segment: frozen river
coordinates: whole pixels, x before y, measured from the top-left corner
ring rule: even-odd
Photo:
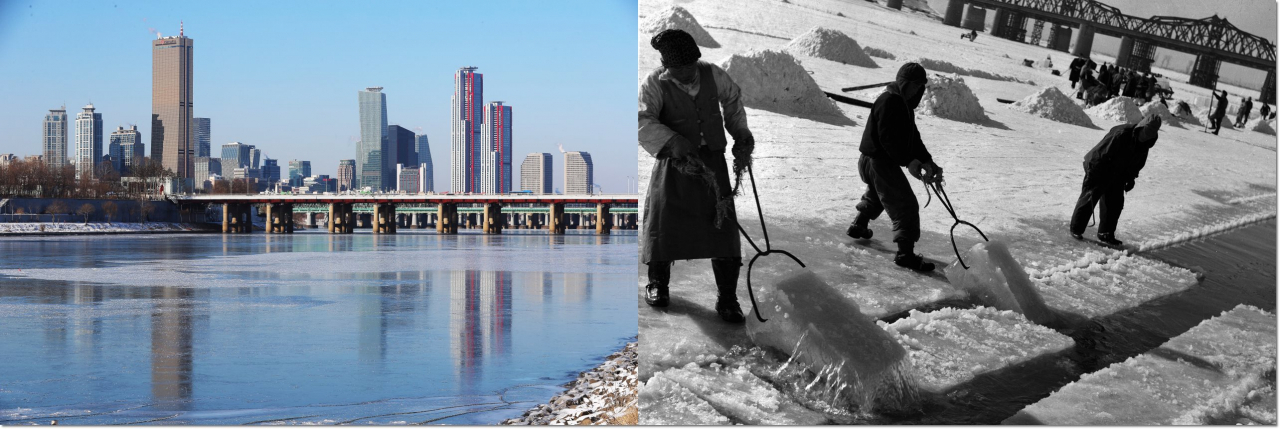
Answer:
[[[638,243],[633,231],[617,231],[611,236],[576,234],[553,236],[510,231],[500,236],[472,235],[442,236],[427,232],[405,231],[395,235],[301,233],[290,235],[147,235],[0,239],[0,425],[25,423],[93,425],[148,422],[160,424],[323,423],[416,423],[491,424],[515,416],[558,393],[564,384],[624,346],[637,332],[636,272]]]

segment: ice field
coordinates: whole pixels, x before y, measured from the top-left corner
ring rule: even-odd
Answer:
[[[1072,61],[1069,54],[980,34],[975,42],[956,38],[962,31],[919,11],[887,9],[880,3],[829,0],[640,1],[639,78],[661,64],[648,39],[672,5],[685,9],[715,43],[700,46],[704,61],[720,64],[762,64],[733,77],[756,83],[742,84],[749,124],[756,141],[754,170],[772,247],[793,252],[835,295],[854,303],[907,351],[921,393],[916,411],[903,414],[849,407],[829,393],[840,388],[819,368],[806,368],[786,350],[758,346],[743,327],[722,323],[713,311],[716,294],[709,261],[679,261],[672,266],[671,307],[656,310],[640,303],[641,422],[765,423],[759,413],[798,423],[810,418],[794,406],[821,413],[824,423],[999,423],[1057,390],[1084,380],[1111,364],[1148,352],[1194,325],[1240,303],[1227,303],[1183,327],[1145,331],[1129,340],[1130,326],[1170,317],[1151,314],[1206,287],[1205,271],[1194,265],[1168,263],[1152,255],[1245,228],[1272,228],[1276,214],[1276,136],[1251,129],[1223,129],[1218,136],[1204,133],[1194,118],[1166,123],[1133,192],[1128,192],[1117,235],[1129,250],[1117,251],[1067,237],[1067,223],[1080,189],[1082,156],[1130,111],[1086,110],[1072,97],[1069,80],[1042,67],[1025,67],[1022,60],[1043,61],[1047,55],[1061,71]],[[865,186],[857,174],[858,146],[869,109],[804,96],[819,89],[872,102],[881,88],[841,94],[840,88],[889,81],[906,61],[917,61],[929,68],[936,97],[917,110],[916,123],[935,161],[946,170],[946,190],[960,218],[978,225],[991,241],[1003,243],[1056,318],[1052,323],[1035,324],[1020,314],[979,306],[972,291],[949,282],[943,267],[956,260],[948,233],[954,221],[936,200],[921,211],[922,237],[915,250],[940,266],[924,276],[892,265],[894,246],[887,214],[870,223],[876,237],[857,241],[843,235]],[[1234,409],[1219,415],[1247,415],[1250,422],[1275,424],[1274,359],[1259,391],[1220,390]],[[799,267],[781,255],[758,260],[751,276],[758,299],[763,287],[797,272]],[[1274,243],[1270,244],[1269,281],[1247,280],[1271,291],[1255,319],[1275,329]],[[759,245],[763,239],[749,188],[735,200],[741,222]],[[813,43],[842,40],[816,28],[839,31],[870,53],[875,66],[864,66],[840,46],[824,48]],[[1176,99],[1198,106],[1209,92],[1170,72]],[[982,241],[974,230],[959,226],[954,240],[961,253]],[[1008,386],[1029,392],[990,406],[982,396]],[[653,157],[640,151],[640,192],[645,193]],[[1169,407],[1186,412],[1210,406],[1206,398],[1189,398]],[[1095,337],[1127,344],[1120,353],[1094,343]],[[737,294],[748,312],[745,267]],[[995,98],[1030,101],[1026,110],[999,103]],[[922,207],[929,198],[918,181],[912,182]],[[1231,100],[1258,92],[1231,87]],[[765,318],[782,318],[773,306],[761,306]],[[956,417],[971,409],[989,410],[981,417]],[[642,297],[647,280],[643,264],[637,290]],[[826,53],[845,54],[844,61],[812,57]],[[1114,53],[1094,51],[1095,61],[1107,62]],[[781,54],[789,55],[805,72],[797,73]],[[1106,334],[1097,333],[1113,324],[1129,324]],[[744,242],[744,261],[753,255]]]

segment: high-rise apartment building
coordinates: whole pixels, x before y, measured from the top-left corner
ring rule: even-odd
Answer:
[[[193,123],[195,143],[195,157],[209,157],[211,149],[211,131],[210,127],[211,123],[209,118],[193,118]],[[197,174],[196,179],[200,178]]]
[[[428,137],[426,134],[416,136],[416,140],[415,151],[418,155],[418,159],[422,184],[421,192],[434,192],[434,172]]]
[[[196,189],[210,192],[212,184],[211,177],[216,176],[221,177],[221,164],[219,158],[203,157],[196,157],[194,163],[193,183]]]
[[[82,179],[87,178],[91,179],[96,178],[99,165],[103,159],[103,123],[101,113],[96,113],[93,104],[89,104],[84,107],[82,112],[77,115],[76,124],[76,152],[74,160],[76,167],[76,179]]]
[[[289,182],[291,186],[302,186],[303,179],[311,176],[311,165],[310,161],[305,161],[293,160],[289,162]],[[338,174],[342,174],[340,170]]]
[[[529,153],[521,165],[521,191],[527,191],[537,194],[553,194],[553,156],[549,153]]]
[[[359,93],[359,106],[361,139],[357,146],[357,159],[356,168],[358,187],[369,187],[375,191],[393,188],[395,183],[389,178],[388,169],[394,169],[394,163],[388,163],[389,157],[394,159],[394,153],[389,146],[386,100],[381,87],[369,87]]]
[[[274,186],[281,180],[281,172],[277,160],[268,158],[263,158],[262,176],[263,180],[269,187]]]
[[[132,168],[140,164],[144,157],[144,150],[140,132],[137,130],[137,126],[133,125],[127,130],[120,126],[109,136],[109,154],[112,159],[113,167],[121,177],[130,175]]]
[[[255,146],[250,144],[250,162],[248,166],[253,169],[261,169],[262,151]]]
[[[193,86],[193,39],[186,38],[181,28],[179,36],[163,37],[153,41],[152,121],[151,158],[160,161],[164,167],[172,171],[185,184],[193,177],[194,134],[192,130]]]
[[[356,162],[352,159],[345,160],[340,160],[337,172],[337,191],[345,191],[355,189],[354,177],[355,179],[355,168]]]
[[[415,168],[418,163],[418,154],[416,148],[417,143],[415,134],[410,130],[398,125],[388,125],[388,131],[389,145],[396,153],[395,164],[403,164]]]
[[[397,186],[397,191],[404,193],[415,194],[421,192],[421,170],[415,166],[406,166],[403,164],[397,164],[397,169],[396,176],[398,181]]]
[[[564,170],[564,195],[585,195],[593,193],[593,164],[590,156],[588,152],[581,152],[576,151],[565,153]]]
[[[483,74],[475,73],[476,67],[462,67],[455,74],[455,86],[452,98],[451,119],[451,191],[457,193],[478,192],[480,188],[480,167],[482,147],[481,140],[481,131],[483,96]]]
[[[484,147],[482,151],[481,192],[488,193],[509,193],[512,189],[511,183],[512,157],[512,115],[511,106],[506,106],[500,101],[495,101],[488,104],[484,110],[484,119],[482,131],[482,141]]]
[[[233,178],[235,169],[244,167],[248,168],[251,161],[250,157],[253,146],[244,144],[237,142],[233,142],[222,145],[222,157],[221,155],[222,176],[227,179]]]
[[[43,160],[49,167],[58,168],[68,165],[67,153],[68,149],[68,119],[66,114],[65,107],[58,109],[51,109],[44,119],[43,126]]]

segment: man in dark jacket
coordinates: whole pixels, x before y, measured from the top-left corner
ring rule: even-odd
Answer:
[[[651,38],[651,46],[662,54],[662,66],[652,71],[640,82],[638,142],[646,151],[656,158],[645,203],[642,261],[648,265],[649,282],[646,288],[646,303],[657,308],[669,305],[669,285],[672,261],[710,258],[718,291],[716,311],[723,320],[739,324],[745,320],[735,295],[741,264],[740,243],[725,155],[727,130],[734,140],[735,171],[749,164],[754,141],[747,124],[738,86],[721,67],[698,60],[701,54],[691,35],[681,30],[665,30]]]
[[[935,266],[914,253],[914,243],[920,239],[919,205],[908,180],[900,168],[906,166],[912,176],[926,183],[942,179],[942,169],[936,165],[923,143],[914,121],[913,110],[918,106],[926,88],[927,78],[925,69],[917,63],[906,63],[899,69],[896,80],[878,97],[873,106],[862,137],[858,167],[862,180],[868,187],[857,206],[858,214],[846,234],[854,238],[871,238],[872,232],[866,225],[886,210],[891,220],[898,250],[894,260],[897,265],[924,272],[933,270]]]
[[[1076,86],[1076,84],[1079,80],[1080,72],[1084,64],[1085,60],[1077,56],[1069,65],[1069,79],[1071,82],[1073,90]]]
[[[1081,193],[1070,222],[1070,233],[1073,238],[1081,239],[1096,205],[1101,202],[1097,233],[1098,240],[1114,246],[1120,246],[1124,243],[1116,239],[1114,235],[1124,203],[1124,193],[1132,190],[1140,171],[1145,165],[1149,151],[1155,144],[1162,121],[1158,115],[1153,113],[1146,115],[1138,124],[1125,124],[1113,127],[1103,139],[1084,156],[1085,174]]]
[[[1219,93],[1216,89],[1213,93],[1215,104],[1214,109],[1210,116],[1210,122],[1213,129],[1213,134],[1217,135],[1220,129],[1222,120],[1224,119],[1226,113],[1228,93],[1224,90]]]
[[[1251,96],[1243,100],[1238,110],[1237,117],[1235,123],[1235,128],[1241,128],[1248,122],[1252,107],[1252,103]]]

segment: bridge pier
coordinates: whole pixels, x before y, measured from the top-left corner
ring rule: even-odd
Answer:
[[[901,10],[903,2],[903,0],[887,0],[886,7],[897,10]]]
[[[1260,102],[1272,105],[1273,109],[1274,109],[1276,101],[1276,69],[1271,67],[1268,71],[1258,99]]]
[[[484,207],[483,226],[485,234],[501,234],[503,227],[506,223],[501,212],[501,204],[497,203],[487,203]]]
[[[409,215],[410,219],[410,229],[421,229],[421,213],[413,213]]]
[[[373,207],[373,232],[380,234],[384,233],[388,234],[392,234],[396,232],[396,217],[394,204],[388,203],[375,203]]]
[[[317,228],[317,215],[313,212],[306,213],[306,218],[305,225],[309,228]]]
[[[436,224],[437,232],[441,234],[457,234],[457,209],[456,204],[444,203],[437,204],[437,220]]]
[[[1202,54],[1197,56],[1196,61],[1193,67],[1189,83],[1195,86],[1212,89],[1216,88],[1218,77],[1220,62],[1215,56]]]
[[[251,205],[246,203],[225,203],[223,211],[223,222],[222,229],[224,233],[248,233],[252,231],[252,225],[250,215],[251,209]]]
[[[564,211],[564,203],[551,203],[548,222],[550,233],[555,234],[564,234],[567,224],[567,220]]]
[[[330,203],[328,218],[328,228],[330,233],[341,234],[348,234],[353,233],[355,224],[355,216],[353,212],[353,204],[349,203]]]
[[[1091,50],[1093,42],[1095,31],[1094,27],[1090,25],[1081,25],[1079,33],[1077,37],[1075,46],[1071,53],[1075,56],[1079,57],[1088,58],[1091,54]]]
[[[1071,27],[1059,25],[1055,23],[1050,31],[1049,48],[1055,50],[1063,52],[1069,52],[1072,33]]]
[[[612,218],[610,215],[610,205],[606,203],[601,203],[597,205],[596,216],[596,233],[602,235],[607,235],[611,233],[611,229],[614,223]]]
[[[961,24],[964,8],[967,3],[962,0],[949,0],[944,16],[943,23],[945,25],[959,27]]]
[[[993,11],[993,22],[990,34],[996,36],[1003,34],[1003,31],[1007,17],[1004,9],[994,8]]]
[[[985,31],[985,26],[986,10],[973,4],[969,4],[965,9],[963,20],[962,28],[978,31]]]

